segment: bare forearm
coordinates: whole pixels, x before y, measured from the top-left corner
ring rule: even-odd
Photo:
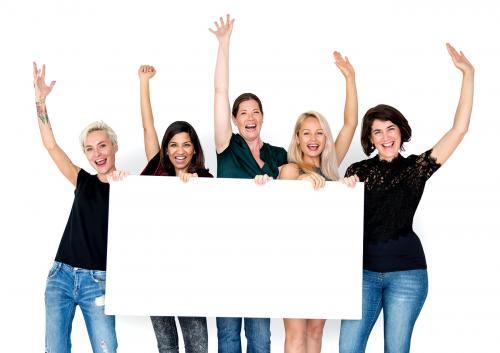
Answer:
[[[344,110],[344,125],[351,127],[355,130],[358,123],[358,102],[356,82],[354,77],[346,79],[346,98]]]
[[[229,42],[220,42],[217,57],[215,72],[214,87],[215,91],[214,102],[214,130],[216,149],[220,154],[227,146],[231,137],[232,130],[231,125],[231,116],[229,99],[228,95],[229,77]]]
[[[157,154],[160,148],[158,139],[154,125],[154,121],[151,103],[150,98],[149,81],[145,80],[140,80],[140,98],[142,125],[143,123],[144,142],[145,150],[148,161],[152,158]]]
[[[36,105],[38,121],[42,141],[46,149],[49,150],[54,149],[57,145],[53,133],[49,119],[45,102],[45,99],[36,99]]]
[[[344,119],[343,126],[338,135],[335,143],[337,158],[337,163],[340,165],[344,158],[348,150],[358,123],[358,102],[356,85],[354,77],[346,78],[346,97],[344,109]]]
[[[474,85],[474,70],[464,73],[461,88],[460,98],[458,103],[453,125],[453,129],[454,129],[461,133],[465,134],[468,130],[469,125],[471,116],[473,103]]]

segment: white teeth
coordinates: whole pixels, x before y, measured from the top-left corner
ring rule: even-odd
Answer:
[[[253,125],[247,125],[244,127],[249,128],[255,128],[256,126],[256,124],[251,124]]]
[[[175,159],[178,160],[184,160],[187,158],[184,156],[176,156]]]
[[[101,165],[105,163],[106,160],[104,159],[98,159],[100,160],[96,160],[95,162],[97,165]]]
[[[385,147],[391,147],[393,143],[389,143],[387,144],[381,144]]]

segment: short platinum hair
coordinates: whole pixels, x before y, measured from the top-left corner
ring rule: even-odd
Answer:
[[[113,129],[105,123],[102,121],[95,121],[90,124],[81,132],[80,137],[80,141],[82,149],[84,152],[85,145],[85,141],[89,134],[95,131],[104,131],[110,140],[113,145],[117,145],[117,136]]]

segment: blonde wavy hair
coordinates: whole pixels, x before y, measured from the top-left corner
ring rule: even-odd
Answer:
[[[81,132],[80,137],[80,143],[83,151],[85,151],[85,141],[88,135],[93,132],[96,131],[104,131],[110,140],[113,145],[117,145],[117,136],[113,129],[104,122],[102,121],[95,121],[90,124]]]
[[[297,141],[298,136],[301,126],[305,119],[310,118],[316,118],[324,132],[325,136],[325,145],[320,157],[320,168],[323,175],[328,178],[334,181],[339,180],[338,169],[334,140],[327,120],[319,113],[314,111],[309,111],[301,114],[298,118],[296,122],[293,134],[288,151],[288,159],[290,163],[295,163],[299,168],[305,172],[314,172],[314,166],[304,161],[303,154]]]

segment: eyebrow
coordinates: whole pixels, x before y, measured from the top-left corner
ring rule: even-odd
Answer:
[[[99,141],[96,145],[100,145],[100,144],[108,142],[105,140],[101,140],[103,141]],[[84,146],[86,147],[85,148],[89,147],[93,147],[93,145],[88,144]]]

